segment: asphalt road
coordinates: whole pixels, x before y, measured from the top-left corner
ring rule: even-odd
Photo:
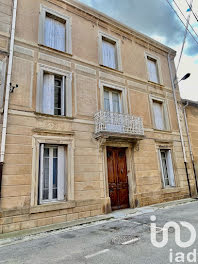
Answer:
[[[112,263],[117,264],[123,263],[128,264],[157,264],[180,263],[198,263],[198,201],[157,210],[149,209],[142,215],[133,215],[120,219],[112,220],[73,228],[30,237],[26,238],[26,241],[19,241],[13,244],[0,247],[0,263],[19,264],[36,264],[45,263],[49,264],[53,263],[77,264],[81,263],[94,264],[108,264]],[[150,226],[151,222],[150,216],[156,215],[157,235],[158,242],[163,239],[163,229],[165,224],[170,221],[174,221],[178,223],[183,220],[192,224],[197,232],[197,238],[192,246],[188,248],[180,248],[175,241],[175,228],[169,228],[169,239],[167,245],[162,248],[155,247],[151,242]],[[181,241],[188,241],[190,238],[190,231],[185,227],[180,224],[181,230]],[[194,255],[188,254],[194,250]]]

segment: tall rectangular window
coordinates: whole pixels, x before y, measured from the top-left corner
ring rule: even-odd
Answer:
[[[55,115],[65,115],[65,88],[65,77],[55,75],[47,73],[44,73],[43,80],[43,113]]]
[[[156,83],[160,83],[159,79],[159,75],[157,63],[157,60],[152,58],[148,56],[147,59],[148,72],[149,76],[149,81],[155,82]]]
[[[44,144],[41,144],[40,153],[40,182],[39,191],[40,203],[54,201],[59,201],[64,200],[65,194],[65,147],[63,146],[56,146]]]
[[[71,54],[72,53],[72,49],[71,28],[71,17],[66,16],[62,13],[60,13],[53,9],[51,9],[45,6],[41,5],[40,15],[39,20],[39,37],[38,39],[40,44],[41,44],[59,51],[66,52]]]
[[[45,22],[45,31],[44,44],[49,47],[65,52],[66,50],[66,21],[57,17],[53,16],[48,13],[46,13]]]
[[[115,69],[117,68],[117,64],[116,47],[116,42],[114,42],[105,38],[102,38],[102,51],[103,61],[103,65],[111,68]]]
[[[165,130],[166,128],[165,121],[164,110],[163,103],[160,101],[153,100],[153,111],[155,124],[155,128],[161,130]]]
[[[162,178],[164,187],[168,187],[169,186],[171,187],[175,187],[175,180],[173,168],[171,154],[171,150],[161,149],[160,150],[160,159],[162,174]]]
[[[104,110],[107,111],[113,112],[116,113],[121,113],[121,93],[116,91],[112,90],[105,89],[104,92]]]

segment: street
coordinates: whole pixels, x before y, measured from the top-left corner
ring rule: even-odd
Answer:
[[[121,218],[85,225],[38,235],[27,238],[13,243],[9,245],[0,246],[0,263],[27,264],[32,263],[36,264],[45,263],[61,263],[76,264],[84,263],[91,264],[102,263],[107,264],[111,263],[118,264],[122,263],[131,264],[153,264],[182,263],[198,263],[197,255],[194,250],[198,248],[198,241],[196,238],[195,243],[188,248],[179,248],[175,241],[175,232],[174,228],[168,228],[169,239],[167,245],[161,248],[155,247],[151,242],[150,226],[151,222],[151,216],[156,216],[157,234],[157,240],[162,241],[163,237],[162,229],[167,222],[174,221],[179,224],[180,221],[185,221],[194,226],[195,230],[198,230],[198,201],[193,202],[160,209],[152,207],[148,207],[143,214],[136,214]],[[181,241],[188,241],[190,238],[190,233],[188,229],[180,224],[181,230]],[[195,255],[189,254],[194,251]],[[183,253],[178,255],[178,251]]]

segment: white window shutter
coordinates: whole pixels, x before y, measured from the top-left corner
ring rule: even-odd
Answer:
[[[175,184],[175,180],[173,167],[171,154],[171,150],[169,150],[167,154],[168,167],[168,171],[169,181],[171,187],[175,187],[176,186]]]
[[[66,79],[66,100],[65,98],[66,104],[66,116],[71,117],[72,117],[72,74],[69,75],[71,76],[67,76]]]
[[[165,188],[165,182],[163,168],[162,161],[161,152],[159,149],[158,153],[160,162],[160,165],[162,177],[163,188]]]
[[[59,146],[58,149],[58,200],[64,200],[65,192],[65,150],[64,146]]]
[[[39,204],[43,203],[42,202],[43,196],[43,181],[44,173],[43,166],[44,150],[44,144],[41,144],[40,149],[40,172],[39,179],[40,177],[39,186]]]
[[[54,115],[54,75],[48,74],[44,74],[43,81],[43,96],[42,100],[43,104],[43,113],[50,114]]]
[[[153,109],[155,121],[155,125],[157,129],[163,130],[165,129],[164,120],[163,107],[162,103],[160,103],[153,101]]]
[[[116,66],[116,54],[115,50],[116,52],[115,44],[113,44],[107,41],[103,40],[102,44],[103,60],[103,65],[105,66],[109,66],[107,67],[114,68],[115,70]]]

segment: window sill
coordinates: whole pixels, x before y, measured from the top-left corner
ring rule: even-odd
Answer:
[[[72,120],[75,118],[73,117],[63,116],[59,115],[55,115],[47,114],[39,112],[34,112],[35,115],[45,117],[56,118]]]
[[[56,202],[48,204],[36,205],[38,206],[32,207],[30,209],[30,213],[32,214],[44,212],[53,211],[64,209],[74,208],[76,204],[75,201],[64,201],[62,202]]]
[[[166,187],[162,189],[162,192],[165,193],[174,193],[179,192],[182,190],[178,187]]]
[[[155,128],[153,128],[154,132],[157,133],[171,133],[173,131],[166,129],[168,130],[164,129],[166,130],[162,130]]]
[[[62,54],[67,55],[70,57],[71,57],[74,55],[65,51],[58,50],[44,45],[45,44],[40,44],[39,42],[38,46],[41,48],[44,48],[46,50],[53,51],[53,52]]]
[[[148,83],[159,87],[162,88],[165,86],[161,83],[158,83],[148,80]]]
[[[113,72],[118,72],[123,74],[123,71],[121,70],[112,68],[104,65],[100,64],[100,68],[105,69],[111,70]]]

